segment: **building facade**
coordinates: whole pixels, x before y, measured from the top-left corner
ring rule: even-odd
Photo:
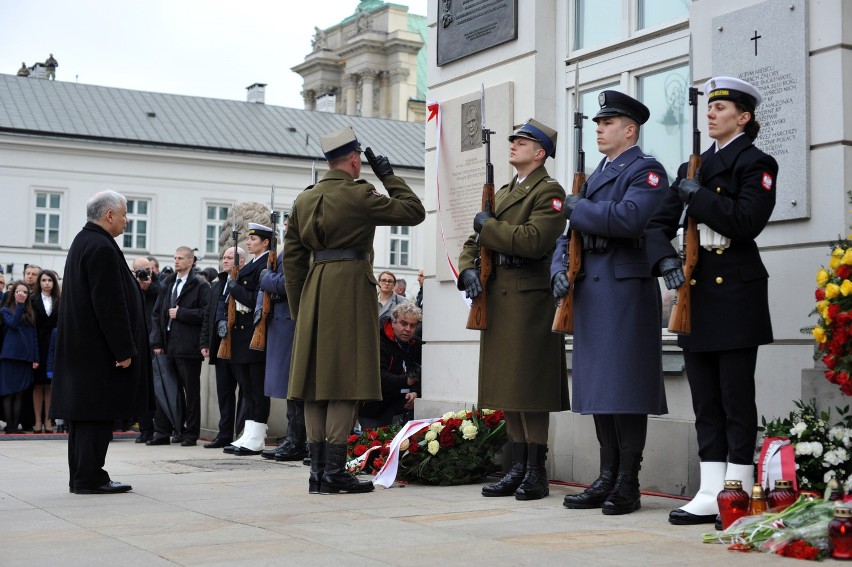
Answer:
[[[770,304],[775,342],[760,349],[757,370],[758,412],[769,419],[789,413],[795,401],[831,389],[814,364],[812,339],[800,329],[815,322],[809,315],[813,308],[814,274],[828,259],[828,243],[848,231],[850,219],[846,188],[850,177],[850,120],[849,92],[852,9],[846,3],[797,0],[782,3],[753,0],[547,0],[493,3],[494,11],[515,9],[516,35],[481,48],[472,44],[464,56],[439,64],[447,20],[475,19],[465,4],[428,0],[429,32],[428,100],[441,107],[445,119],[439,132],[437,119],[427,123],[427,188],[440,183],[443,194],[427,193],[429,221],[437,228],[426,257],[428,310],[424,320],[424,396],[417,415],[437,415],[476,401],[478,334],[464,329],[468,310],[454,284],[451,266],[455,249],[447,237],[456,216],[468,225],[480,203],[469,199],[463,212],[447,209],[446,166],[456,157],[456,178],[462,179],[467,154],[453,155],[459,124],[445,118],[460,115],[454,106],[479,99],[480,89],[508,89],[497,116],[488,104],[489,127],[508,113],[508,124],[492,136],[491,158],[496,168],[508,159],[507,135],[531,116],[559,130],[557,156],[546,167],[569,190],[577,161],[573,124],[575,106],[590,118],[596,113],[598,92],[612,87],[644,101],[652,115],[641,131],[640,146],[663,162],[671,179],[691,152],[692,116],[686,94],[689,86],[701,87],[713,75],[743,76],[763,86],[765,102],[757,117],[765,125],[758,141],[781,162],[776,210],[757,242],[769,273]],[[698,489],[698,459],[690,394],[675,336],[661,328],[664,344],[663,360],[669,413],[651,419],[642,474],[643,489],[690,495]],[[565,412],[551,415],[549,478],[587,483],[597,476],[597,446],[592,418]],[[603,157],[597,152],[593,122],[587,119],[582,136],[588,174]],[[702,152],[713,142],[706,136],[705,99],[698,100]],[[509,181],[510,171],[494,179],[497,187]],[[490,24],[483,15],[477,25],[484,30]],[[566,342],[569,365],[572,345],[569,337]],[[621,331],[614,328],[611,333],[617,342]]]

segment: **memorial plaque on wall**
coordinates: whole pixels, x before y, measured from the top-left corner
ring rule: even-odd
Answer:
[[[469,55],[517,38],[517,0],[438,0],[437,35],[437,65],[440,66]]]
[[[808,217],[810,205],[808,187],[809,148],[808,127],[808,74],[807,7],[805,0],[791,0],[783,2],[770,0],[713,19],[712,70],[714,76],[734,76],[752,83],[761,91],[763,101],[756,111],[756,117],[761,126],[755,145],[775,158],[779,165],[776,206],[770,220],[788,220]]]
[[[438,251],[445,249],[447,258],[456,266],[464,243],[473,232],[472,224],[474,215],[482,209],[482,192],[486,174],[485,148],[481,142],[480,92],[476,92],[440,103],[442,111],[441,149],[437,172],[439,195],[439,207],[438,212],[441,228],[438,232]],[[491,159],[494,169],[494,184],[497,189],[509,182],[515,170],[508,164],[509,150],[508,136],[513,132],[513,84],[509,82],[485,89],[486,126],[495,133],[491,135]],[[437,279],[442,280],[452,280],[452,275],[446,262],[438,262]]]

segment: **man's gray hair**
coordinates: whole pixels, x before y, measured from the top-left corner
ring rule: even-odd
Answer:
[[[392,310],[391,315],[393,321],[398,321],[400,317],[410,317],[416,319],[418,322],[422,320],[422,310],[411,301],[407,300],[399,304]]]
[[[114,191],[109,190],[97,193],[91,197],[87,203],[87,221],[99,221],[109,209],[118,212],[122,206],[126,206],[127,202],[126,198],[122,195]]]

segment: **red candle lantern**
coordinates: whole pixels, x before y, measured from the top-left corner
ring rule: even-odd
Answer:
[[[780,479],[775,481],[775,487],[767,494],[767,503],[770,509],[774,512],[782,511],[795,502],[798,496],[797,492],[793,488],[793,484],[791,480]]]
[[[725,480],[724,489],[717,495],[717,501],[723,530],[728,528],[734,521],[741,517],[748,515],[749,511],[750,498],[749,494],[744,491],[740,480]]]
[[[838,559],[852,559],[852,509],[842,506],[836,506],[834,513],[834,517],[829,524],[828,531],[832,546],[832,557]]]

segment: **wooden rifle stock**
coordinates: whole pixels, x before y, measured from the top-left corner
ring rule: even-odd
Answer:
[[[235,323],[236,312],[235,299],[229,294],[228,302],[227,323],[227,331],[226,336],[221,339],[217,353],[217,357],[221,359],[231,359],[231,341],[232,333]],[[239,270],[237,265],[239,261],[239,256],[235,254],[234,266],[232,268],[230,276],[235,282],[238,277]]]
[[[568,245],[568,254],[569,260],[566,274],[569,285],[569,290],[566,296],[559,301],[552,325],[552,331],[558,333],[573,334],[574,285],[580,272],[582,259],[582,235],[577,231],[572,229]],[[585,172],[575,172],[571,194],[578,194],[586,180]]]
[[[490,249],[480,246],[480,281],[482,288],[482,293],[472,300],[471,306],[466,326],[467,329],[476,330],[485,330],[487,327],[487,318],[486,295],[487,283],[493,268],[492,254]],[[482,200],[482,210],[487,211],[491,211],[495,196],[494,183],[485,183],[483,187]]]
[[[250,345],[250,349],[262,351],[266,350],[267,319],[271,309],[271,294],[267,292],[262,292],[263,294],[261,318],[255,326]],[[273,274],[277,268],[277,256],[275,250],[270,249],[268,258],[267,267]]]
[[[668,324],[668,330],[673,333],[690,334],[691,330],[691,285],[692,275],[697,263],[699,242],[697,224],[693,218],[687,215],[684,237],[684,248],[682,269],[685,281],[677,290]],[[699,155],[693,154],[689,158],[687,177],[691,179],[695,178],[697,172],[700,167],[701,160]]]

